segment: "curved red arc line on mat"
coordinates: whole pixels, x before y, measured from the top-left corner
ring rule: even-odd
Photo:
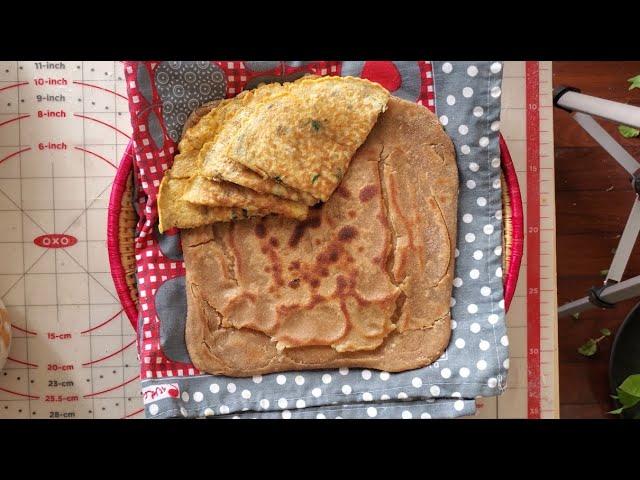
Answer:
[[[74,112],[74,116],[85,119],[95,121],[93,122],[99,123],[112,129],[130,139],[131,138],[129,135],[112,125],[97,119],[83,115],[75,113]]]
[[[84,395],[83,398],[87,398],[109,392],[122,387],[134,381],[139,378],[137,374],[136,376],[135,376],[129,380],[121,384],[116,386],[99,392],[95,392],[90,394]]]
[[[88,333],[97,329],[105,325],[114,319],[123,312],[124,309],[122,309],[119,311],[111,317],[102,323],[96,326],[86,330],[79,333],[83,334]]]
[[[37,332],[32,331],[24,329],[13,324],[10,326],[15,329],[24,333],[30,334],[33,335],[37,335]]]
[[[26,115],[19,116],[9,120],[0,123],[0,126],[2,126],[25,118],[30,117],[30,114],[26,114]]]
[[[94,364],[102,361],[112,357],[117,354],[123,351],[131,346],[136,343],[136,342],[135,338],[133,341],[119,350],[109,355],[93,361],[87,362],[82,364],[82,366],[86,366]]]
[[[127,97],[124,96],[112,90],[106,88],[91,84],[78,81],[73,81],[72,83],[97,89],[105,91],[109,93],[111,93],[128,101]]]
[[[4,157],[5,158],[0,159],[0,164],[9,159],[26,151],[31,150],[31,147],[28,147],[21,150],[15,152]]]
[[[12,361],[19,364],[25,365],[30,367],[37,368],[38,366],[39,365],[35,364],[19,360],[11,357],[7,357],[7,360]]]
[[[129,418],[140,413],[144,411],[144,408],[142,408],[123,417],[121,418],[123,419]]]
[[[113,163],[104,157],[92,151],[85,149],[81,147],[75,146],[74,148],[81,151],[91,154],[102,160],[115,168],[117,168],[117,166]]]
[[[21,393],[13,391],[0,387],[0,391],[1,391],[15,395],[22,397],[33,399],[39,399],[40,397],[38,396],[26,394]]]
[[[0,87],[0,92],[6,90],[13,88],[18,87],[25,85],[26,85],[30,82],[21,82],[19,83],[18,83],[1,88]]]

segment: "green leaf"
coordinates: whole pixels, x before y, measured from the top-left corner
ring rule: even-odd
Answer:
[[[623,407],[607,412],[609,414],[621,414],[622,412],[622,411],[626,408]]]
[[[606,328],[602,328],[600,331],[601,334],[605,336],[609,336],[611,335],[611,331],[610,330]]]
[[[640,398],[640,374],[634,374],[627,377],[623,383],[619,386],[619,390],[623,391],[629,394]]]
[[[600,275],[606,277],[609,271],[609,269],[605,269],[600,271]]]
[[[640,135],[640,130],[639,130],[635,128],[623,125],[619,125],[618,128],[620,134],[625,138],[632,138],[636,137]]]
[[[623,407],[628,408],[635,406],[640,401],[640,397],[635,396],[623,391],[619,388],[617,389],[618,397],[618,401]]]
[[[594,339],[590,339],[584,344],[578,348],[578,352],[583,355],[589,357],[594,355],[597,351],[597,343]]]
[[[630,90],[637,88],[640,88],[640,75],[638,75],[633,77],[632,77],[627,80],[630,84],[629,89]]]
[[[616,400],[617,400],[620,398],[616,395],[609,395],[610,397]]]
[[[580,317],[580,312],[576,312],[571,315],[574,319],[578,320]]]
[[[312,184],[316,184],[315,183],[319,177],[320,176],[319,174],[315,174],[312,178]]]
[[[317,120],[312,120],[311,123],[312,126],[315,131],[319,131],[321,127],[321,122]]]

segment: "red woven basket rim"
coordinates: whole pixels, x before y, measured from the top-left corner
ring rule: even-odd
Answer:
[[[107,231],[108,249],[110,268],[116,291],[126,314],[134,328],[137,328],[137,308],[130,295],[125,276],[125,271],[121,261],[119,239],[119,219],[121,211],[121,204],[128,177],[133,167],[133,144],[130,142],[118,167],[110,197],[109,206]],[[504,175],[508,196],[511,202],[512,212],[512,244],[508,271],[504,272],[503,277],[505,311],[508,310],[516,288],[523,251],[523,240],[524,236],[523,221],[523,212],[520,189],[515,168],[506,143],[501,134],[499,139],[500,147],[502,171]]]
[[[122,198],[126,189],[126,184],[133,167],[133,142],[130,141],[118,167],[110,195],[108,214],[107,233],[107,237],[108,255],[111,275],[113,279],[116,291],[120,301],[127,316],[133,327],[137,330],[137,320],[138,314],[136,305],[131,297],[126,280],[125,271],[121,258],[120,252],[119,231],[119,219],[121,211]]]
[[[499,139],[501,158],[501,167],[504,175],[507,192],[511,205],[512,239],[509,266],[508,271],[503,273],[503,282],[505,307],[505,311],[507,311],[514,295],[518,279],[523,252],[524,235],[523,216],[523,210],[520,190],[516,171],[509,150],[501,133]]]

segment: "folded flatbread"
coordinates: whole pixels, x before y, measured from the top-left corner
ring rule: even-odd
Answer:
[[[231,99],[210,102],[195,110],[189,117],[185,125],[179,147],[180,152],[176,155],[171,169],[164,178],[160,194],[163,198],[159,199],[160,231],[187,224],[193,227],[210,223],[212,218],[236,218],[236,213],[224,208],[231,207],[253,211],[262,209],[266,213],[275,213],[298,219],[306,218],[307,206],[317,202],[310,194],[296,191],[274,180],[263,178],[254,172],[226,157],[217,157],[210,161],[215,174],[206,179],[199,173],[203,156],[215,146],[226,145],[226,139],[218,137],[223,125],[231,125],[236,115],[250,105],[272,96],[284,88],[279,84],[269,84],[254,90],[246,91]],[[173,189],[166,185],[170,182],[174,183]],[[177,182],[178,179],[190,180],[187,182]],[[178,198],[169,197],[177,194],[181,192]],[[186,214],[187,218],[181,220],[180,216]],[[211,213],[207,208],[215,208]],[[165,209],[174,209],[170,213]]]
[[[252,216],[263,216],[269,213],[254,209],[248,209],[221,207],[214,208],[191,203],[181,200],[189,183],[188,179],[175,179],[166,173],[160,185],[158,197],[159,229],[161,233],[174,227],[181,228],[192,228],[216,222],[227,222]]]
[[[203,158],[201,173],[210,178],[220,173],[214,164],[217,157],[224,156],[267,178],[309,195],[318,200],[326,201],[341,181],[357,148],[363,143],[389,99],[389,92],[379,85],[364,79],[349,77],[305,77],[294,82],[282,85],[280,89],[272,89],[258,100],[249,103],[230,121],[223,124],[218,136],[224,143],[214,151]]]
[[[258,192],[271,194],[295,201],[301,201],[308,205],[312,205],[317,202],[312,196],[303,192],[299,192],[269,178],[264,178],[240,164],[231,160],[226,154],[227,137],[220,138],[218,134],[225,123],[232,123],[237,114],[253,104],[269,98],[282,89],[281,84],[269,84],[254,90],[244,91],[235,97],[226,100],[210,102],[197,109],[188,119],[179,146],[180,153],[175,157],[171,172],[175,178],[190,178],[199,174],[203,159],[208,155],[211,168],[208,177],[219,180],[225,180],[251,189]]]
[[[215,138],[223,122],[232,118],[235,114],[236,106],[250,101],[257,96],[254,91],[246,91],[231,99],[209,102],[192,112],[185,124],[181,141],[179,145],[180,151],[175,157],[172,167],[164,176],[160,186],[158,199],[159,231],[163,232],[173,227],[184,228],[191,228],[220,221],[231,221],[238,218],[273,213],[281,213],[296,219],[305,218],[307,209],[304,205],[281,199],[300,199],[301,195],[286,187],[270,180],[265,181],[253,172],[246,170],[250,177],[256,177],[251,190],[237,187],[229,183],[209,180],[199,176],[200,151],[205,143]],[[270,202],[270,210],[261,211],[255,204],[263,204]],[[281,194],[267,199],[260,192]],[[262,95],[267,95],[273,88],[262,88]],[[228,202],[216,203],[215,199],[226,199]],[[245,170],[239,163],[237,168]],[[195,201],[189,202],[185,197]],[[275,84],[274,89],[281,86]]]
[[[188,180],[185,192],[181,198],[190,203],[213,207],[230,207],[256,209],[282,215],[286,217],[301,220],[307,217],[308,209],[306,205],[269,194],[259,193],[253,190],[225,181],[210,180],[198,175]]]

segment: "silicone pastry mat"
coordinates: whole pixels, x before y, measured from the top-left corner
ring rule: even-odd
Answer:
[[[1,297],[12,315],[14,341],[9,361],[0,375],[0,418],[115,418],[140,415],[141,406],[133,331],[120,309],[107,268],[105,241],[106,206],[114,173],[131,131],[121,62],[40,62],[0,62],[0,213],[5,227],[0,234],[0,248],[8,253],[0,266]],[[480,399],[477,417],[526,417],[527,409],[525,271],[524,265],[516,294],[508,316],[511,365],[508,390],[501,398]],[[524,106],[526,96],[524,62],[506,62],[504,67],[502,129],[511,150],[525,197]],[[542,94],[550,95],[550,64],[546,64],[548,81],[539,85]],[[557,380],[552,367],[544,382],[552,391]],[[553,180],[553,148],[550,144],[549,174]],[[63,232],[73,239],[49,235]],[[552,334],[549,348],[556,349]]]
[[[131,130],[121,62],[42,61],[0,62],[0,249],[0,295],[11,316],[13,339],[9,360],[0,374],[0,418],[114,418],[142,416],[135,334],[118,301],[109,272],[106,244],[107,205],[115,171],[129,140]]]

